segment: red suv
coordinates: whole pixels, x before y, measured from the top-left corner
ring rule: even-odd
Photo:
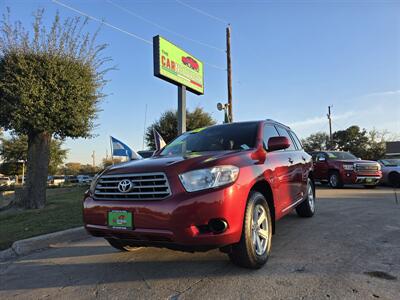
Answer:
[[[349,152],[337,151],[321,151],[317,152],[313,152],[312,155],[314,163],[314,177],[316,181],[324,182],[328,182],[331,187],[335,188],[339,188],[346,184],[362,184],[367,188],[374,188],[379,182],[382,177],[382,174],[380,164],[374,161],[363,160],[359,159]]]
[[[108,168],[95,178],[83,202],[85,227],[92,235],[106,238],[111,245],[120,250],[129,251],[132,247],[143,246],[164,247],[177,250],[196,251],[205,251],[216,247],[227,253],[233,262],[241,266],[252,268],[259,268],[267,261],[271,247],[271,240],[275,227],[275,222],[295,209],[300,217],[312,217],[315,210],[315,195],[311,156],[303,151],[300,141],[290,128],[271,120],[217,125],[184,133],[150,158],[134,161]]]

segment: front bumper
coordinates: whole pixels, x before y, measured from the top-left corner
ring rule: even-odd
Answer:
[[[373,185],[377,185],[380,181],[382,177],[382,175],[381,171],[376,172],[372,173],[359,173],[352,171],[343,171],[342,173],[343,183],[346,184],[354,184]]]
[[[238,182],[230,186],[213,190],[209,190],[198,192],[188,193],[180,186],[166,199],[157,201],[95,200],[89,194],[83,201],[83,214],[85,227],[90,234],[100,237],[121,239],[138,246],[159,246],[177,249],[199,250],[220,247],[238,242],[241,236],[244,212],[248,193],[247,188]],[[107,215],[110,210],[122,210],[131,211],[133,218],[133,229],[114,229],[107,226]],[[221,219],[227,222],[228,226],[224,232],[218,234],[207,230],[207,225],[211,219]],[[173,182],[170,186],[176,186]]]

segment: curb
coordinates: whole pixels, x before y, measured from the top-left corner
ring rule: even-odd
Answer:
[[[83,226],[81,227],[74,228],[38,236],[14,242],[11,247],[5,250],[0,251],[0,261],[12,259],[21,256],[26,255],[37,250],[48,248],[53,244],[64,242],[68,242],[80,240],[90,237]]]

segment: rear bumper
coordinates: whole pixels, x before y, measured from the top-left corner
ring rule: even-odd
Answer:
[[[133,245],[142,246],[158,246],[176,249],[198,250],[214,248],[236,243],[240,240],[244,213],[248,192],[243,185],[236,183],[228,187],[200,192],[188,193],[182,190],[163,200],[157,201],[136,201],[94,200],[91,196],[87,196],[83,203],[83,212],[85,227],[88,232],[94,236],[124,240]],[[107,226],[107,215],[110,210],[126,210],[131,212],[133,217],[133,229],[115,229]],[[222,219],[228,224],[227,229],[221,233],[214,233],[209,230],[208,224],[211,219]]]

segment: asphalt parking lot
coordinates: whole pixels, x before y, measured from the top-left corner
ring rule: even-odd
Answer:
[[[0,299],[90,299],[94,298],[107,299],[276,299],[400,299],[400,201],[396,204],[394,190],[389,188],[378,188],[372,191],[362,188],[346,188],[335,191],[321,186],[317,190],[317,213],[312,219],[300,219],[294,213],[278,222],[272,245],[272,254],[266,266],[256,271],[241,269],[231,264],[226,256],[217,250],[204,253],[193,254],[153,248],[142,248],[130,253],[117,252],[102,240],[93,238],[70,244],[56,244],[53,248],[0,264]]]

